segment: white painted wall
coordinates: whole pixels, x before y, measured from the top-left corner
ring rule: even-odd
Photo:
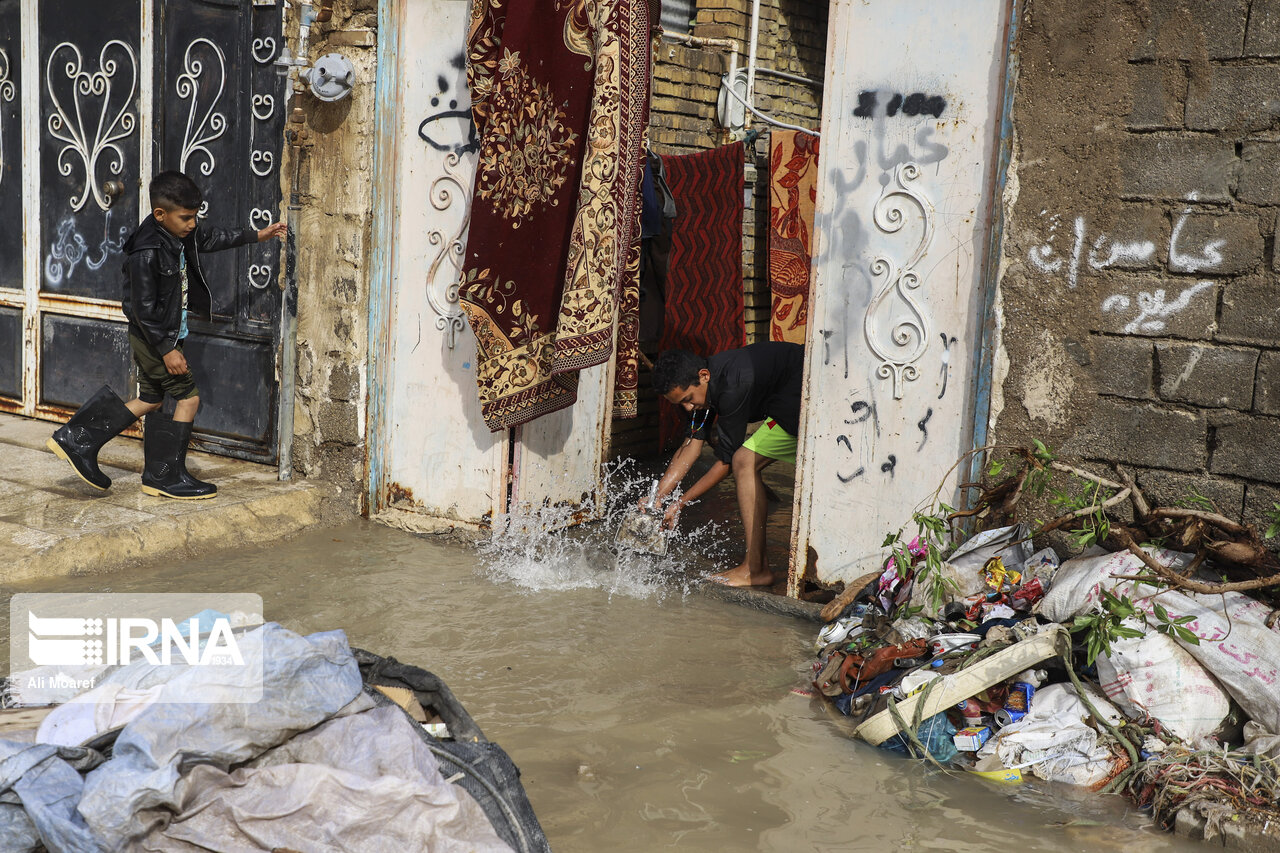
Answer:
[[[987,241],[992,165],[999,126],[1007,0],[832,0],[822,135],[822,175],[817,202],[813,287],[806,369],[807,406],[802,427],[793,548],[797,567],[803,567],[813,550],[820,580],[850,579],[881,563],[884,536],[910,522],[913,509],[929,498],[971,440],[973,347],[980,330],[980,280]],[[942,490],[942,499],[955,503],[955,474]]]
[[[460,150],[468,140],[469,120],[446,113],[466,113],[469,105],[463,56],[468,20],[468,0],[408,0],[402,21],[399,93],[398,219],[395,230],[395,283],[392,310],[391,364],[383,366],[386,379],[387,415],[385,471],[387,480],[412,494],[413,506],[402,500],[398,506],[422,518],[417,525],[428,529],[439,526],[433,518],[476,524],[488,514],[505,511],[506,489],[504,475],[506,433],[489,433],[481,415],[474,372],[476,353],[475,338],[447,288],[458,279],[455,262],[462,260],[476,154]]]
[[[383,366],[387,393],[386,484],[412,494],[412,501],[399,500],[385,521],[428,531],[461,523],[470,525],[507,510],[506,464],[508,433],[489,433],[481,415],[474,372],[476,349],[474,336],[448,287],[458,279],[455,261],[463,260],[476,154],[462,151],[470,136],[465,66],[462,61],[468,22],[468,0],[407,0],[402,20],[397,139],[399,163],[390,364]],[[517,505],[565,504],[575,506],[596,495],[606,453],[612,404],[613,365],[609,363],[581,372],[577,403],[572,408],[548,415],[517,429],[512,500]],[[556,518],[580,522],[586,517],[565,514]]]
[[[565,517],[566,521],[579,522],[593,519],[602,514],[603,508],[598,492],[602,465],[607,453],[611,421],[614,369],[611,361],[580,372],[577,402],[572,407],[545,416],[518,428],[513,503],[532,506],[565,504],[575,506],[585,503],[592,512],[575,518]]]

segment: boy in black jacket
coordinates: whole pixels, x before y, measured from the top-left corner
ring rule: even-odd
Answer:
[[[185,468],[185,459],[200,398],[183,351],[189,311],[208,318],[213,300],[200,261],[200,253],[218,251],[279,237],[287,230],[281,221],[259,231],[252,229],[227,230],[196,222],[203,197],[197,185],[182,172],[168,171],[156,175],[149,185],[152,213],[125,242],[123,310],[129,322],[130,343],[138,371],[139,397],[125,403],[106,384],[46,442],[50,450],[70,463],[82,480],[104,491],[112,482],[97,466],[99,448],[145,414],[143,493],[179,499],[202,499],[216,496],[217,486],[194,478]],[[159,411],[166,392],[177,401],[172,421]]]

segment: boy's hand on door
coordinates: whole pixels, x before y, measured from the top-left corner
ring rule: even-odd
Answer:
[[[287,225],[284,221],[279,221],[257,232],[258,242],[263,242],[267,240],[283,236],[287,231]]]

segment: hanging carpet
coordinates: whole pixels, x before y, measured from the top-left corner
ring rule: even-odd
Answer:
[[[467,57],[473,116],[480,144],[467,251],[458,297],[478,340],[477,381],[484,419],[492,431],[513,427],[574,403],[578,370],[604,362],[614,354],[614,319],[627,276],[638,272],[639,194],[650,69],[650,9],[648,0],[485,0],[473,3]]]
[[[818,168],[819,138],[801,131],[773,129],[771,133],[770,186],[769,277],[771,296],[770,340],[804,344],[807,319],[811,263],[811,240],[814,221]]]
[[[684,349],[705,357],[745,345],[743,273],[742,268],[743,240],[744,145],[740,142],[689,155],[663,157],[666,178],[678,210],[672,230],[661,350]],[[664,450],[685,431],[686,416],[664,400],[660,401],[660,448]]]

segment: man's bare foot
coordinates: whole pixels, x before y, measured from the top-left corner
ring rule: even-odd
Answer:
[[[765,587],[772,586],[775,581],[775,572],[765,568],[752,573],[744,562],[729,570],[708,576],[708,581],[734,587]]]

